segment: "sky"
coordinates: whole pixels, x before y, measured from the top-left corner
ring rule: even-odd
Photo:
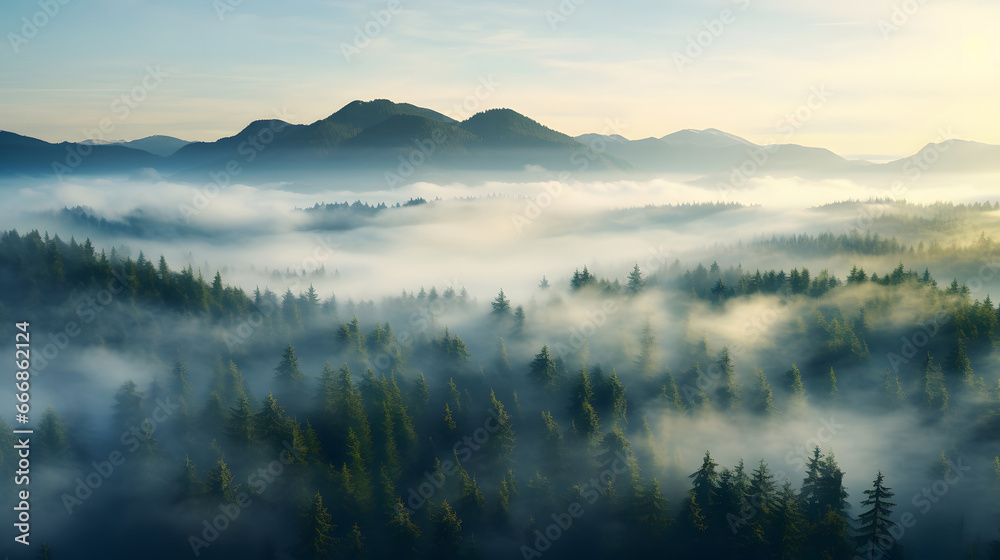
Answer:
[[[955,137],[1000,145],[1000,37],[995,32],[1000,6],[995,0],[847,0],[832,2],[792,0],[702,0],[609,2],[605,0],[546,0],[462,3],[437,0],[376,0],[357,2],[318,0],[177,0],[166,3],[140,0],[9,0],[0,4],[0,129],[48,140],[127,139],[162,133],[194,141],[233,135],[254,119],[276,117],[304,124],[324,118],[352,100],[384,98],[428,107],[461,119],[488,108],[509,107],[565,134],[616,133],[634,139],[664,135],[682,129],[717,128],[763,144],[773,140],[828,148],[842,155],[878,160],[911,155],[927,143]]]

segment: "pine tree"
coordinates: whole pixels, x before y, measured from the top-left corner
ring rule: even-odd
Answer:
[[[539,386],[548,389],[555,389],[558,377],[558,371],[555,362],[552,360],[547,346],[543,346],[541,350],[530,364],[529,378]]]
[[[196,499],[202,496],[206,491],[206,486],[198,477],[195,463],[191,460],[189,456],[186,456],[184,470],[177,481],[179,486],[178,497],[183,500],[190,499]]]
[[[299,525],[300,541],[300,547],[303,553],[303,557],[312,560],[324,559],[329,557],[335,543],[331,535],[335,527],[332,523],[332,516],[323,504],[322,495],[318,491],[301,513]]]
[[[448,395],[446,404],[450,405],[451,409],[453,413],[461,413],[462,409],[460,393],[454,381],[454,378],[449,378],[448,387]]]
[[[466,469],[461,465],[456,452],[454,458],[457,479],[459,484],[460,498],[458,503],[459,507],[467,516],[471,515],[476,519],[480,519],[485,510],[486,502],[481,489],[474,476],[470,476]]]
[[[200,416],[199,424],[209,436],[213,436],[218,433],[220,427],[225,426],[228,422],[228,412],[218,392],[212,391]]]
[[[645,281],[643,278],[638,264],[636,263],[632,271],[628,276],[628,282],[626,288],[631,295],[636,295],[640,293],[645,285]]]
[[[896,504],[889,501],[895,494],[887,487],[883,485],[884,475],[879,471],[871,489],[863,491],[866,497],[861,503],[862,508],[870,507],[860,514],[858,520],[856,550],[867,556],[874,558],[877,554],[879,558],[892,557],[895,550],[895,540],[890,531],[897,524],[890,520],[892,509]],[[887,550],[885,543],[893,543]]]
[[[139,391],[133,380],[129,379],[121,385],[115,396],[116,403],[114,406],[115,410],[114,414],[116,427],[125,428],[137,427],[143,421],[143,396]]]
[[[207,479],[208,491],[213,498],[230,502],[235,502],[239,485],[234,484],[234,478],[225,460],[219,459],[216,463],[215,467],[210,471]]]
[[[844,559],[849,558],[852,547],[847,532],[847,519],[828,505],[817,523],[809,546],[817,553],[819,558]]]
[[[430,392],[423,372],[419,372],[413,388],[410,394],[410,406],[414,413],[415,417],[420,417],[422,414],[430,399]]]
[[[491,437],[487,442],[487,450],[495,465],[499,466],[504,470],[511,469],[513,462],[513,455],[516,443],[510,418],[503,405],[496,397],[492,389],[491,391],[490,415],[494,418],[496,427]]]
[[[64,422],[55,411],[54,407],[50,403],[43,412],[38,431],[38,440],[42,457],[49,458],[59,457],[68,451],[69,447],[69,440],[66,427]]]
[[[760,368],[754,368],[753,375],[756,381],[756,393],[753,406],[754,411],[760,414],[766,414],[773,415],[778,414],[781,412],[773,402],[773,393],[765,374]]]
[[[220,358],[217,363],[216,371],[215,388],[225,406],[230,407],[238,406],[241,399],[247,395],[243,375],[234,362],[230,360],[227,365],[223,363]]]
[[[706,508],[714,508],[718,500],[718,492],[719,476],[716,470],[718,463],[711,458],[710,452],[706,451],[701,467],[694,473],[688,476],[693,479],[692,496],[703,512]]]
[[[388,525],[392,541],[392,545],[391,549],[395,551],[408,554],[414,552],[415,546],[421,535],[421,531],[417,525],[413,520],[410,512],[403,503],[402,500],[397,499],[396,504],[390,510]]]
[[[564,472],[565,465],[564,444],[563,437],[557,422],[554,419],[550,411],[542,411],[541,414],[544,427],[544,434],[541,446],[541,458],[540,462],[547,473],[554,474]]]
[[[445,430],[450,433],[456,429],[457,425],[453,417],[452,412],[448,403],[445,403],[444,415],[443,422]]]
[[[791,400],[793,407],[799,408],[805,405],[806,401],[806,395],[802,381],[801,373],[794,363],[790,369],[786,374],[786,388],[791,395]]]
[[[231,410],[229,422],[226,427],[226,433],[235,443],[244,448],[249,448],[255,439],[254,415],[250,407],[249,401],[245,395],[241,400],[239,406]]]
[[[361,504],[367,504],[371,494],[370,478],[365,461],[362,454],[360,441],[354,432],[353,428],[348,428],[346,445],[347,449],[347,464],[345,468],[349,469],[350,479],[350,484],[348,489],[352,496]]]
[[[898,375],[892,373],[888,367],[884,373],[883,394],[885,403],[890,406],[897,406],[906,400],[906,396],[898,377]]]
[[[292,432],[289,419],[285,415],[285,408],[279,405],[273,394],[269,393],[265,399],[261,410],[255,415],[255,435],[262,441],[270,443],[274,449],[280,448],[284,442],[291,442]]]
[[[502,289],[501,289],[498,294],[491,303],[492,311],[493,314],[499,316],[504,316],[509,315],[511,311],[510,306],[510,301],[506,297]]]
[[[643,375],[648,375],[655,369],[655,344],[656,340],[654,332],[648,317],[640,335],[640,352],[635,361],[639,373]]]
[[[625,388],[618,377],[615,368],[612,372],[607,382],[610,403],[611,407],[612,417],[615,422],[621,421],[623,424],[627,424],[626,414],[627,412],[627,401],[625,395]]]
[[[365,539],[361,533],[358,523],[355,523],[352,528],[345,541],[346,557],[352,560],[358,560],[367,557],[367,550],[364,545]]]
[[[662,387],[662,397],[666,405],[676,411],[681,413],[686,412],[687,408],[675,382],[673,375],[669,374],[667,376],[667,384]]]
[[[926,357],[925,366],[923,371],[924,389],[924,404],[928,410],[939,412],[945,412],[948,408],[948,393],[945,385],[944,376],[941,367],[935,363],[929,352]]]
[[[826,390],[827,388],[827,399],[831,402],[837,402],[839,399],[839,390],[837,384],[837,379],[833,368],[831,367],[830,371],[827,377]]]
[[[637,523],[649,536],[651,546],[648,550],[662,550],[660,542],[665,536],[671,522],[668,511],[668,500],[663,497],[658,480],[654,477],[650,484],[642,489],[634,511],[631,512]]]
[[[736,379],[735,370],[735,366],[733,365],[728,347],[722,347],[717,365],[722,377],[721,384],[717,392],[717,397],[722,409],[738,410],[741,406],[741,396],[742,388]]]
[[[497,372],[502,378],[506,378],[510,376],[512,372],[512,369],[509,363],[506,349],[504,339],[500,336],[498,354],[496,360],[496,368]]]
[[[285,386],[291,388],[299,388],[306,378],[305,374],[299,369],[298,359],[296,358],[294,349],[289,342],[284,350],[282,359],[279,364],[275,369],[276,373],[276,378]]]
[[[593,397],[593,391],[586,370],[582,368],[574,386],[574,394],[570,409],[573,418],[572,425],[575,433],[589,441],[599,433],[600,428],[598,416],[592,405]]]
[[[188,368],[179,358],[175,360],[171,373],[171,390],[173,394],[183,399],[187,402],[191,402],[192,396],[192,392],[188,378]]]
[[[771,546],[773,553],[772,557],[786,559],[799,558],[805,545],[809,526],[801,507],[801,501],[792,488],[790,482],[786,479],[775,500],[774,517],[774,523],[770,538]]]
[[[820,510],[827,508],[844,517],[848,506],[847,501],[848,494],[843,484],[844,473],[837,464],[832,452],[819,464],[819,483],[816,494]]]
[[[807,464],[806,475],[802,482],[801,491],[801,499],[803,504],[804,512],[811,522],[817,522],[822,511],[820,506],[821,484],[821,475],[820,470],[823,460],[823,456],[819,447],[814,447],[812,456],[808,459]]]
[[[459,519],[454,509],[444,500],[441,505],[434,508],[430,515],[430,521],[435,530],[435,551],[444,558],[453,559],[457,558],[461,545],[462,520]]]

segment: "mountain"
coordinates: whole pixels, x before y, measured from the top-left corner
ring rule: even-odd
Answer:
[[[75,174],[119,174],[128,173],[145,168],[157,168],[165,162],[164,158],[153,154],[115,144],[106,144],[93,145],[64,142],[55,144],[5,131],[0,131],[0,174],[38,176],[55,175],[60,177]]]
[[[87,145],[117,145],[139,150],[164,157],[168,157],[185,145],[189,144],[189,142],[174,137],[161,135],[156,135],[130,141],[118,140],[85,139],[78,144]]]
[[[803,170],[830,172],[850,171],[861,167],[862,163],[849,161],[828,150],[789,144],[761,146],[734,135],[715,129],[696,130],[686,129],[658,138],[651,137],[637,140],[629,140],[620,136],[607,136],[587,134],[575,138],[580,141],[593,147],[605,150],[608,155],[632,163],[639,172],[667,172],[717,175],[745,165],[750,168],[755,166],[768,172],[790,172]]]
[[[355,100],[324,120],[330,123],[355,126],[362,129],[380,123],[393,116],[402,115],[418,116],[445,123],[456,123],[456,120],[435,111],[419,107],[406,103],[395,103],[386,99],[379,99],[367,102]]]
[[[957,139],[928,144],[914,155],[878,166],[893,172],[899,172],[914,177],[926,172],[942,172],[949,173],[997,171],[1000,166],[1000,146]]]
[[[147,137],[121,143],[122,146],[140,150],[163,157],[168,157],[190,142],[169,136],[159,135],[154,135]]]
[[[672,146],[691,146],[714,147],[741,146],[752,146],[753,144],[746,140],[737,136],[711,128],[703,130],[684,129],[662,137],[660,140]]]
[[[1000,170],[1000,146],[958,140],[929,145],[912,157],[882,164],[848,160],[827,149],[789,144],[762,146],[717,129],[685,129],[664,136],[631,140],[619,135],[584,134],[573,138],[508,108],[486,110],[460,122],[434,110],[378,98],[372,101],[353,101],[327,117],[308,124],[294,124],[278,119],[255,120],[236,134],[208,142],[188,142],[168,136],[154,136],[127,142],[119,141],[54,144],[9,132],[0,132],[0,174],[43,175],[78,173],[156,174],[197,182],[216,179],[223,171],[244,181],[307,182],[317,180],[368,178],[411,180],[413,172],[443,176],[455,171],[487,171],[495,174],[532,172],[577,173],[600,171],[617,175],[628,172],[694,174],[711,183],[737,175],[737,169],[749,174],[791,175],[934,171],[948,172]]]

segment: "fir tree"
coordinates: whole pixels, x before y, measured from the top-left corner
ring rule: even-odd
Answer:
[[[229,421],[226,428],[226,433],[235,443],[244,448],[249,448],[255,439],[254,415],[250,407],[249,401],[245,395],[241,400],[239,406],[231,410]]]
[[[878,557],[882,558],[894,556],[895,548],[895,539],[892,535],[891,530],[897,524],[890,520],[892,509],[896,504],[889,501],[895,494],[887,487],[883,485],[884,475],[879,471],[871,489],[863,491],[866,497],[861,503],[862,508],[868,508],[859,515],[856,540],[857,550],[868,557]],[[884,543],[892,543],[887,549]]]
[[[741,396],[742,388],[736,379],[735,370],[735,366],[733,365],[728,347],[724,347],[720,353],[719,359],[716,365],[722,377],[721,384],[717,392],[717,397],[722,409],[736,410],[740,408],[742,400]]]
[[[787,391],[791,394],[791,401],[794,407],[799,407],[804,406],[806,402],[806,395],[802,381],[801,373],[794,363],[791,368],[785,375]]]
[[[68,451],[69,447],[69,440],[66,427],[64,422],[55,411],[54,407],[50,403],[46,408],[42,415],[38,431],[38,440],[42,457],[49,458],[59,457]]]
[[[299,522],[300,546],[303,558],[314,560],[329,558],[331,552],[335,543],[331,535],[335,527],[332,523],[332,517],[323,503],[322,497],[318,491],[301,513]]]
[[[633,269],[628,276],[628,281],[626,287],[627,291],[632,295],[638,295],[642,290],[645,285],[645,281],[643,278],[638,264],[636,263]]]
[[[491,303],[492,311],[493,314],[499,316],[505,316],[511,314],[510,301],[506,297],[502,289],[501,289],[498,294]]]
[[[541,350],[530,364],[529,378],[539,386],[548,389],[554,389],[557,383],[558,373],[555,363],[551,358],[548,347],[544,345]]]
[[[759,414],[765,414],[774,415],[781,412],[773,402],[773,393],[765,374],[760,368],[754,368],[753,375],[756,381],[756,392],[753,406],[753,410]]]

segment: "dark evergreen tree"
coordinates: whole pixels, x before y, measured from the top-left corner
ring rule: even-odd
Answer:
[[[558,380],[558,371],[555,363],[550,356],[548,347],[544,345],[541,350],[535,357],[529,366],[529,377],[539,386],[548,389],[554,389]]]
[[[332,517],[323,503],[322,497],[318,491],[303,510],[300,516],[299,527],[300,538],[299,549],[301,558],[312,560],[328,559],[336,543],[331,535],[335,527],[332,523]]]
[[[884,475],[879,471],[871,489],[863,491],[866,497],[861,503],[863,510],[858,519],[858,525],[856,529],[856,550],[866,557],[891,558],[895,556],[898,548],[890,531],[897,524],[889,519],[896,504],[889,501],[895,494],[887,487],[883,485]]]

